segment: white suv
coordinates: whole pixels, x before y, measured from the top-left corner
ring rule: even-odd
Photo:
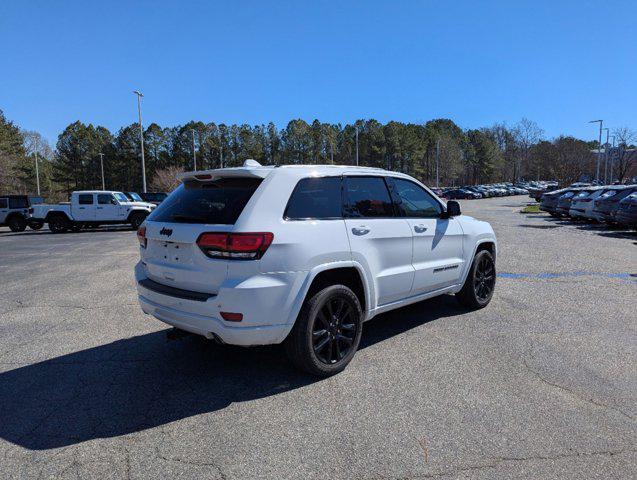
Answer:
[[[363,323],[381,313],[442,294],[452,293],[468,308],[482,308],[490,302],[495,284],[496,239],[490,224],[460,214],[458,202],[444,203],[422,184],[407,175],[378,169],[343,166],[297,166],[265,167],[250,159],[242,167],[186,173],[181,176],[182,183],[146,220],[138,230],[141,258],[135,269],[141,310],[172,326],[225,343],[244,346],[283,343],[294,364],[318,376],[338,373],[350,362],[359,344]]]

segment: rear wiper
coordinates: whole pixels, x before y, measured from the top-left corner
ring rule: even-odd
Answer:
[[[197,222],[206,223],[206,219],[203,217],[193,216],[178,214],[174,214],[170,216],[172,217],[171,218],[176,221],[189,222]]]

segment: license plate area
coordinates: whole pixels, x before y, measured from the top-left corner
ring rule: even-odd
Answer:
[[[191,244],[165,241],[156,241],[155,247],[156,251],[156,255],[162,263],[177,265],[192,264]]]

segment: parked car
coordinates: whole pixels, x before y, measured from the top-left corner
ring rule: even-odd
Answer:
[[[615,217],[616,222],[624,226],[632,228],[637,228],[637,192],[634,192],[620,200]]]
[[[614,223],[615,219],[614,216],[619,206],[620,201],[637,190],[637,185],[632,185],[628,186],[622,186],[618,188],[609,189],[594,201],[593,214],[598,221],[606,223]]]
[[[443,202],[418,181],[402,173],[362,167],[302,166],[263,167],[249,160],[242,167],[181,174],[182,183],[146,220],[138,231],[141,258],[135,269],[141,310],[174,327],[225,343],[245,346],[282,343],[295,366],[323,377],[343,370],[357,351],[364,322],[383,312],[445,293],[454,293],[461,304],[474,309],[488,305],[495,287],[496,238],[490,224],[460,214],[458,202]]]
[[[26,230],[30,216],[30,204],[28,196],[24,195],[0,195],[0,226],[8,226],[12,232],[20,232]]]
[[[573,198],[577,195],[583,193],[586,195],[589,193],[580,188],[575,188],[568,191],[559,196],[556,204],[555,211],[558,215],[563,216],[569,216],[569,213]]]
[[[112,191],[77,191],[72,193],[70,202],[49,205],[45,204],[33,206],[32,222],[48,223],[49,229],[54,233],[62,233],[69,230],[78,232],[81,228],[90,226],[94,227],[105,224],[130,224],[132,228],[137,229],[152,210],[149,204],[141,204],[137,202],[131,202],[122,192]]]
[[[130,192],[122,192],[126,196],[129,201],[134,203],[138,205],[141,205],[146,206],[152,209],[156,207],[156,204],[143,200],[143,198],[138,193],[128,191]]]
[[[144,201],[158,205],[168,197],[168,193],[164,192],[148,192],[144,193],[139,194]]]
[[[573,196],[568,214],[571,218],[578,219],[587,219],[587,210],[592,210],[593,201],[604,192],[604,187],[588,187],[580,191],[580,192]]]
[[[545,211],[552,216],[559,216],[559,215],[556,209],[558,203],[559,197],[565,193],[571,190],[569,188],[562,189],[553,191],[546,193],[541,196],[540,206],[540,210]]]

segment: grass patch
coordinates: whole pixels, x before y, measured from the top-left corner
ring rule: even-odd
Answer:
[[[521,213],[539,213],[541,212],[539,206],[539,204],[530,204],[532,205],[527,205],[523,210],[522,208]]]

